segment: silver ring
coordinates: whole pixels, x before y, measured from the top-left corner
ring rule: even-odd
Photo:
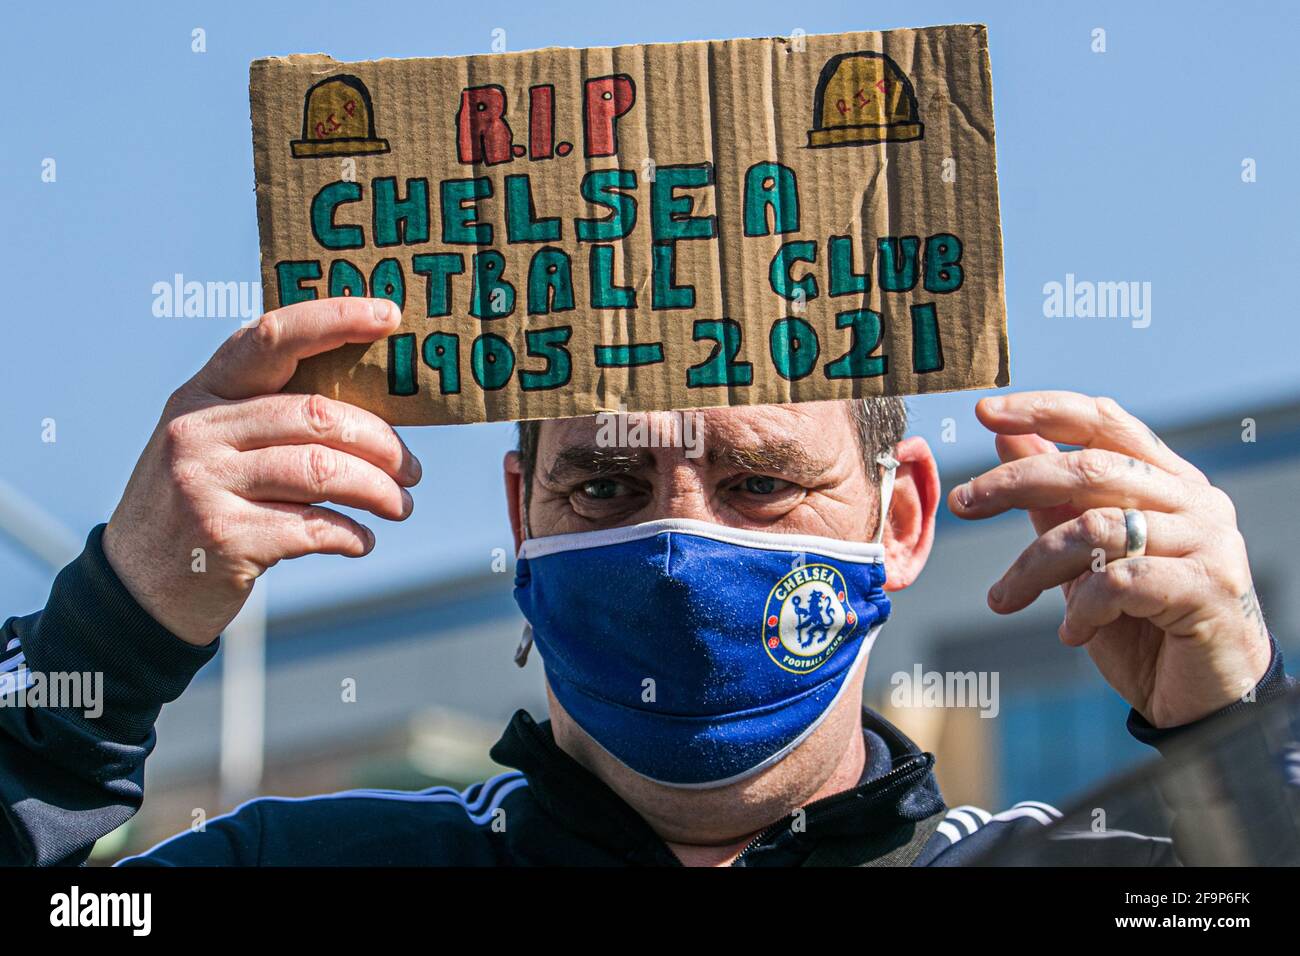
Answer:
[[[1147,523],[1144,513],[1135,509],[1124,509],[1123,513],[1126,533],[1125,558],[1131,558],[1141,556],[1145,553],[1147,545]]]

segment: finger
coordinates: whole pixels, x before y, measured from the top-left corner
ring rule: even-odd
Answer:
[[[1007,435],[997,434],[995,438],[995,447],[1001,461],[1005,463],[1040,454],[1054,455],[1061,453],[1056,445],[1036,435]],[[1035,531],[1040,534],[1078,516],[1080,511],[1068,505],[1039,509],[1030,509],[1028,513]]]
[[[409,493],[379,468],[359,458],[319,444],[308,444],[258,449],[239,453],[232,464],[235,475],[230,489],[250,501],[312,504],[325,501],[366,510],[386,519],[402,520],[412,512],[413,502]]]
[[[1172,557],[1144,557],[1110,562],[1104,572],[1087,575],[1074,586],[1067,601],[1066,616],[1060,630],[1061,640],[1069,646],[1081,646],[1090,642],[1100,629],[1114,622],[1122,615],[1148,620],[1161,630],[1175,632],[1190,619],[1203,612],[1205,604],[1203,595],[1206,585],[1198,562]]]
[[[1128,533],[1121,508],[1096,508],[1047,531],[1026,548],[1002,577],[989,591],[989,607],[1000,614],[1014,613],[1033,603],[1043,592],[1068,583],[1088,571],[1101,572],[1111,562],[1124,559]],[[1144,512],[1147,524],[1146,555],[1180,557],[1192,553],[1203,543],[1205,532],[1185,516],[1154,512]]]
[[[351,343],[369,343],[393,331],[400,322],[400,311],[390,300],[355,297],[337,297],[297,303],[263,315],[256,325],[239,330],[224,343],[194,378],[194,383],[215,395],[229,399],[239,399],[278,392],[291,378],[300,360]]]
[[[416,484],[421,476],[421,465],[391,426],[375,415],[352,405],[317,395],[294,395],[278,394],[214,405],[203,413],[212,424],[221,426],[229,444],[240,451],[281,445],[322,444],[359,457],[381,468],[401,484],[408,486]]]
[[[331,509],[319,506],[259,501],[256,505],[261,517],[270,519],[261,554],[255,555],[256,560],[268,567],[279,560],[290,559],[312,554],[329,554],[360,558],[374,549],[375,537],[370,529],[351,518]]]
[[[1002,462],[1017,460],[1039,454],[1059,454],[1060,450],[1055,444],[1035,434],[1014,435],[996,434],[995,439],[995,448]]]
[[[1067,391],[1035,391],[983,398],[976,406],[977,417],[989,430],[1010,435],[1037,434],[1050,441],[1105,450],[1135,457],[1188,480],[1209,484],[1204,474],[1168,448],[1150,428],[1110,398],[1097,398]]]
[[[1037,509],[1072,506],[1081,512],[1093,507],[1114,506],[1176,512],[1193,504],[1193,486],[1150,464],[1107,451],[1087,449],[1057,455],[1038,455],[1000,465],[953,490],[949,496],[949,505],[954,514],[961,518],[974,519],[990,517],[1014,508]]]

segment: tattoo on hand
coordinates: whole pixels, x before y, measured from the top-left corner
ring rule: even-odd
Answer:
[[[1260,633],[1267,638],[1267,630],[1264,620],[1262,610],[1255,590],[1253,586],[1249,591],[1239,596],[1239,599],[1243,613],[1247,618],[1254,620]]]

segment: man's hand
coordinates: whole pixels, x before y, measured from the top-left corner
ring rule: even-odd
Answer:
[[[1058,635],[1069,646],[1085,646],[1104,677],[1154,727],[1175,727],[1200,719],[1246,696],[1262,678],[1270,660],[1270,645],[1231,500],[1198,470],[1170,450],[1153,431],[1109,399],[1064,392],[1028,392],[980,400],[975,410],[981,423],[997,434],[996,445],[1002,464],[952,491],[948,504],[955,515],[969,519],[987,518],[1014,508],[1027,510],[1038,536],[988,593],[992,610],[1005,614],[1021,610],[1054,585],[1064,587],[1067,614]],[[1145,555],[1126,559],[1125,508],[1143,511],[1149,529]],[[1053,442],[1081,446],[1080,450],[1061,453]]]
[[[191,380],[173,393],[102,537],[106,557],[128,590],[155,619],[185,641],[197,645],[209,644],[238,613],[259,575],[280,560],[315,553],[362,557],[374,547],[374,533],[354,520],[317,503],[327,501],[364,510],[395,521],[406,518],[414,507],[407,488],[420,480],[420,465],[391,427],[377,417],[356,407],[316,395],[278,394],[303,358],[350,343],[369,343],[395,330],[401,318],[395,304],[383,299],[333,298],[296,304],[262,316],[258,324],[234,333]]]

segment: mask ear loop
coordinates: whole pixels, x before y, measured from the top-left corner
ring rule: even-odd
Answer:
[[[520,642],[515,651],[513,659],[515,664],[520,668],[525,667],[533,642],[532,625],[525,621],[521,637]]]
[[[896,471],[901,463],[889,452],[884,452],[877,456],[875,460],[884,470],[881,479],[879,499],[880,503],[879,524],[872,543],[883,543],[883,534],[887,522],[896,476]]]
[[[513,660],[517,667],[521,668],[525,667],[533,644],[533,631],[530,623],[525,619],[520,641],[513,655]],[[521,523],[524,541],[530,537],[527,508],[523,499],[520,503]],[[521,498],[525,497],[521,493]]]

